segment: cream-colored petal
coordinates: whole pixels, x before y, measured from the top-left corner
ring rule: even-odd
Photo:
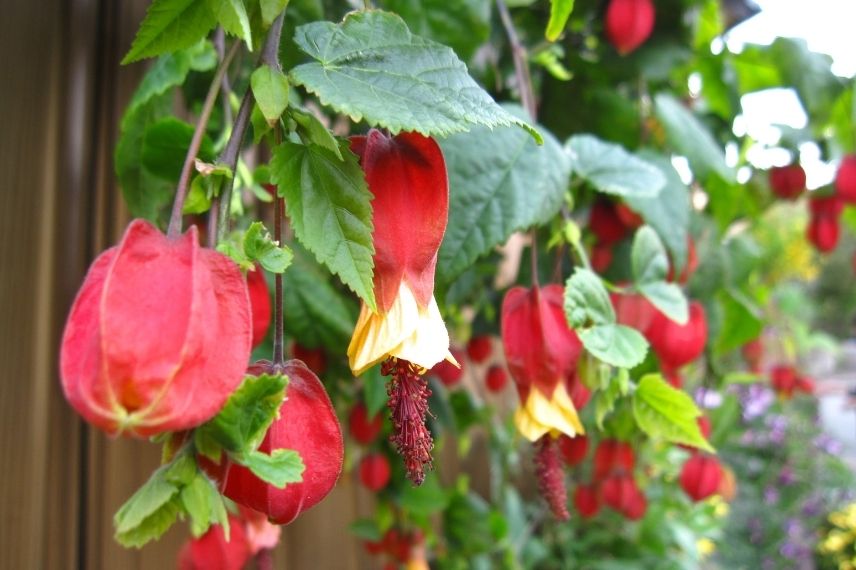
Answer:
[[[584,428],[581,423],[574,405],[565,388],[564,383],[560,383],[549,400],[535,388],[531,389],[525,403],[516,412],[514,418],[515,424],[519,432],[530,441],[535,441],[547,433],[563,433],[571,437],[584,433]]]
[[[411,335],[403,340],[400,345],[391,351],[391,355],[401,359],[406,360],[423,368],[429,369],[444,359],[449,359],[453,364],[459,365],[449,351],[449,336],[435,299],[432,295],[429,306],[424,309],[420,307],[418,311],[418,323]],[[413,296],[408,287],[403,287],[398,296],[403,296],[405,288],[411,297]]]

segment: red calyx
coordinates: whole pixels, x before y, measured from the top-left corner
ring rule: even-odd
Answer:
[[[223,528],[219,525],[212,525],[206,533],[198,538],[192,539],[183,545],[178,558],[178,570],[241,570],[250,559],[252,555],[250,544],[244,529],[244,521],[235,515],[229,514],[230,536],[227,542]]]
[[[856,203],[856,155],[849,155],[844,157],[836,174],[835,185],[836,191],[841,200],[852,204]]]
[[[611,201],[603,199],[598,199],[593,204],[590,212],[589,221],[589,229],[596,237],[599,244],[610,246],[624,239],[629,233],[632,228],[626,225],[616,211],[616,207]]]
[[[683,467],[679,478],[681,487],[694,502],[699,502],[717,493],[721,482],[723,470],[717,459],[712,456],[704,454],[695,454],[686,461]]]
[[[610,439],[604,439],[599,443],[594,456],[594,477],[595,481],[601,481],[607,476],[614,472],[621,473],[630,473],[634,470],[635,460],[634,452],[628,443]]]
[[[382,429],[383,419],[380,414],[375,414],[374,418],[369,418],[366,406],[361,402],[354,406],[349,415],[349,431],[354,440],[364,445],[368,445],[375,441]]]
[[[508,380],[508,376],[506,371],[501,365],[492,365],[488,371],[486,377],[486,385],[489,391],[493,393],[501,392],[505,387]]]
[[[457,385],[463,377],[464,371],[464,352],[458,348],[451,348],[450,351],[455,359],[460,365],[460,367],[456,366],[447,360],[443,360],[430,369],[429,374],[435,376],[440,379],[444,386],[451,388]]]
[[[196,226],[174,239],[168,238],[147,221],[135,219],[128,227],[119,245],[105,251],[93,262],[69,314],[60,348],[60,375],[67,400],[86,421],[109,433],[144,437],[192,428],[213,417],[241,382],[250,352],[252,324],[246,280],[232,260],[213,250],[200,247]]]
[[[575,490],[573,498],[575,508],[582,518],[590,518],[595,516],[599,511],[601,506],[600,499],[597,487],[593,484],[579,484]]]
[[[840,234],[839,220],[835,217],[824,215],[811,216],[807,229],[807,238],[820,253],[828,253],[834,250],[839,240]]]
[[[257,264],[254,271],[247,271],[247,285],[252,315],[252,344],[253,348],[259,345],[264,339],[270,326],[272,312],[270,295],[262,267]]]
[[[586,457],[589,445],[589,441],[587,436],[581,434],[571,438],[563,434],[557,440],[561,456],[565,463],[569,467],[573,467],[581,463]]]
[[[804,169],[798,164],[792,164],[784,167],[775,167],[770,170],[769,175],[769,181],[771,189],[776,196],[783,199],[790,200],[794,200],[800,196],[806,189],[806,175]]]
[[[611,0],[606,12],[605,21],[605,30],[608,39],[620,54],[624,55],[628,54],[636,49],[647,40],[653,30],[655,18],[655,9],[651,0]]]
[[[659,311],[656,312],[646,335],[653,349],[664,366],[676,369],[698,358],[703,352],[707,339],[707,323],[703,306],[695,301],[689,304],[689,319],[685,325],[680,325],[671,320]]]
[[[568,520],[570,516],[567,507],[567,495],[563,473],[556,443],[548,433],[536,442],[535,466],[539,492],[549,506],[555,518],[560,521]]]
[[[600,485],[601,495],[604,504],[632,520],[637,520],[643,516],[647,506],[647,502],[643,494],[638,487],[631,473],[616,473],[606,478]]]
[[[292,354],[294,358],[301,361],[311,370],[318,375],[323,375],[327,368],[326,356],[323,348],[309,348],[295,342],[292,347]]]
[[[271,521],[280,524],[289,524],[302,512],[316,505],[332,490],[341,472],[344,452],[342,433],[333,407],[323,386],[315,374],[300,361],[289,360],[277,370],[270,362],[258,361],[247,370],[248,374],[273,373],[281,372],[289,377],[286,397],[280,408],[279,416],[269,428],[258,451],[268,454],[277,449],[293,449],[299,453],[305,466],[302,483],[289,484],[283,489],[279,489],[257,478],[249,469],[237,464],[226,464],[220,479],[223,494],[236,502],[266,514]]]
[[[467,354],[472,361],[476,363],[482,363],[490,357],[492,353],[492,341],[490,336],[484,335],[471,338],[466,347]]]
[[[770,374],[771,385],[777,393],[787,399],[790,399],[797,387],[798,377],[798,373],[792,366],[782,365],[777,365],[771,369]]]
[[[391,474],[391,469],[390,464],[386,456],[380,453],[372,453],[362,458],[359,467],[359,475],[361,483],[367,488],[376,493],[386,487],[390,480]]]

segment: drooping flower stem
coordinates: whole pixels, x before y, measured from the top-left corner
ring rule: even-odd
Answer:
[[[388,386],[388,401],[394,432],[390,439],[403,459],[408,478],[417,486],[423,483],[425,476],[425,468],[432,469],[432,458],[433,440],[425,422],[428,411],[428,402],[431,392],[420,368],[410,362],[391,357],[382,364],[381,373],[392,377]]]
[[[284,361],[284,332],[283,309],[283,278],[281,273],[275,273],[275,280],[274,309],[274,330],[273,353],[273,365],[281,365]],[[282,223],[284,215],[284,198],[275,198],[274,240],[281,244],[282,240]]]
[[[570,516],[567,507],[567,495],[561,463],[556,443],[553,437],[548,434],[541,437],[536,443],[536,452],[534,460],[539,491],[549,506],[556,519],[561,521],[568,520]]]

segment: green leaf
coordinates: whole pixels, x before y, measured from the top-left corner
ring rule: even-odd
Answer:
[[[223,28],[228,33],[243,40],[251,51],[253,47],[252,30],[246,7],[243,0],[207,0],[209,8]]]
[[[446,508],[449,499],[439,483],[437,473],[428,473],[422,485],[417,487],[406,485],[399,498],[399,504],[404,511],[410,514],[420,516],[427,516],[442,511]]]
[[[382,537],[382,534],[376,520],[369,518],[363,518],[352,522],[349,526],[349,531],[355,536],[364,540],[376,542],[380,541]]]
[[[204,437],[215,441],[233,453],[246,453],[255,450],[262,441],[267,430],[276,417],[284,397],[287,380],[285,376],[263,374],[259,376],[247,376],[239,387],[229,398],[221,411],[213,419],[199,427],[194,434],[196,438]]]
[[[735,181],[735,174],[725,161],[724,151],[714,139],[708,128],[704,125],[679,101],[669,94],[665,93],[655,95],[655,114],[664,127],[668,141],[675,150],[687,158],[695,175],[702,180],[712,174],[716,174],[725,181],[731,182]]]
[[[633,413],[639,428],[652,437],[665,439],[670,442],[688,445],[710,452],[715,452],[702,434],[696,420],[702,414],[688,394],[671,386],[658,374],[647,374],[640,381],[632,398]]]
[[[666,181],[661,171],[644,160],[631,154],[619,145],[605,142],[591,135],[583,134],[571,137],[565,144],[565,148],[571,158],[572,170],[600,192],[624,196],[647,197],[652,198],[657,196]]]
[[[325,148],[334,153],[340,160],[344,160],[339,147],[339,142],[314,114],[292,106],[288,112],[297,124],[300,132],[310,142]]]
[[[616,373],[607,384],[605,388],[600,389],[595,392],[595,418],[598,429],[603,430],[603,422],[607,415],[613,411],[619,398],[627,394],[629,390],[629,375],[626,369],[620,367]]]
[[[668,259],[665,248],[654,230],[647,225],[642,227],[637,231],[632,245],[631,260],[635,284],[640,293],[644,296],[670,319],[680,324],[686,324],[688,317],[688,303],[679,286],[665,281],[668,270]]]
[[[740,293],[736,291],[722,291],[719,296],[722,309],[722,318],[721,327],[717,336],[716,346],[717,352],[724,353],[737,348],[759,336],[763,329],[763,321],[758,308]]]
[[[292,81],[318,96],[322,102],[356,121],[366,120],[370,125],[386,128],[393,134],[403,131],[415,131],[425,135],[444,135],[466,131],[477,125],[492,127],[516,125],[527,130],[540,143],[542,138],[533,127],[503,110],[468,74],[465,66],[450,48],[412,34],[403,20],[395,14],[373,10],[349,13],[339,25],[329,22],[315,22],[301,26],[295,31],[295,43],[315,61],[295,67],[290,74]]]
[[[388,397],[385,377],[381,375],[379,366],[374,366],[364,373],[362,376],[364,388],[364,398],[368,416],[372,418],[383,410],[387,403]]]
[[[558,142],[544,130],[544,145],[538,146],[522,130],[506,127],[493,131],[479,126],[468,133],[455,135],[441,142],[449,177],[450,197],[449,219],[443,242],[439,251],[437,268],[439,281],[448,283],[473,264],[476,259],[492,251],[494,247],[505,242],[512,233],[546,222],[558,213],[567,189],[570,172],[570,163]],[[522,112],[519,107],[509,107],[510,112]]]
[[[141,161],[144,168],[156,176],[172,182],[178,181],[189,146],[195,130],[194,126],[173,117],[165,117],[158,120],[146,128],[142,143]],[[215,156],[214,146],[211,140],[205,136],[200,147],[198,158],[207,161],[213,160]]]
[[[126,548],[141,547],[153,540],[157,540],[175,523],[182,508],[180,501],[177,497],[174,497],[154,511],[139,525],[124,531],[117,531],[115,535],[116,541]]]
[[[660,170],[665,178],[665,184],[656,198],[626,195],[624,199],[633,210],[640,214],[647,224],[654,228],[670,252],[676,272],[680,272],[686,264],[688,232],[690,216],[690,207],[689,190],[667,158],[644,149],[639,156]]]
[[[185,512],[189,515],[191,532],[194,537],[200,537],[207,531],[211,523],[211,506],[209,502],[211,496],[210,492],[211,482],[206,476],[201,473],[197,473],[196,477],[192,480],[190,484],[182,488],[180,495],[181,501]]]
[[[195,176],[192,182],[182,210],[183,214],[200,214],[209,210],[211,206],[211,201],[208,195],[208,191],[206,187],[205,177],[201,176]]]
[[[551,0],[550,18],[545,33],[546,38],[551,42],[556,41],[563,32],[574,6],[574,0]]]
[[[181,487],[167,479],[166,474],[173,464],[167,464],[154,472],[147,482],[134,493],[120,508],[114,516],[115,538],[121,545],[128,547],[139,547],[152,540],[159,538],[175,521],[182,508],[179,496]]]
[[[237,457],[236,460],[251,470],[261,480],[281,489],[290,483],[298,483],[302,481],[302,477],[305,467],[299,454],[295,450],[278,449],[273,451],[270,455],[257,451]]]
[[[763,375],[744,371],[736,371],[727,373],[723,376],[722,381],[724,385],[737,384],[753,384],[763,382],[765,378]]]
[[[375,302],[373,287],[373,260],[374,250],[372,238],[371,194],[368,189],[356,156],[342,143],[341,150],[342,160],[326,148],[314,144],[304,145],[286,141],[276,148],[270,165],[271,179],[278,187],[278,193],[285,198],[289,217],[296,236],[311,252],[374,310]]]
[[[153,0],[129,51],[122,61],[123,65],[141,59],[179,50],[193,45],[206,36],[210,30],[214,28],[217,22],[215,14],[210,10],[206,0]]]
[[[148,70],[135,91],[126,113],[142,105],[173,87],[183,84],[190,70],[201,71],[208,71],[216,66],[216,54],[211,43],[206,41],[202,41],[187,49],[160,56]]]
[[[585,348],[596,357],[609,364],[625,368],[632,368],[644,359],[648,345],[640,333],[632,328],[616,324],[616,316],[607,291],[601,279],[589,269],[577,268],[566,284],[564,298],[564,311],[569,324],[577,333]]]
[[[293,252],[286,246],[279,246],[270,236],[262,222],[253,222],[245,233],[243,245],[246,256],[253,261],[257,261],[265,269],[273,273],[281,274],[291,265],[293,258]]]
[[[286,8],[290,0],[259,0],[261,11],[262,19],[265,26],[269,27],[280,13],[282,13]]]
[[[255,70],[251,76],[252,91],[259,108],[269,124],[274,126],[288,105],[289,93],[289,86],[287,77],[279,70],[275,69],[268,65],[262,65]]]

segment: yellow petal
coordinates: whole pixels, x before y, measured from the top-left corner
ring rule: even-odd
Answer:
[[[449,352],[449,337],[434,297],[425,309],[419,306],[410,288],[402,281],[398,294],[389,311],[383,314],[374,313],[363,304],[348,350],[349,364],[354,374],[359,375],[375,364],[391,356],[406,360],[427,369],[446,358],[457,364]]]
[[[519,432],[529,440],[534,442],[549,432],[554,435],[562,433],[572,437],[585,432],[572,401],[565,388],[564,383],[560,383],[550,399],[544,396],[540,391],[533,387],[530,391],[525,404],[518,408],[514,417],[515,424]]]

